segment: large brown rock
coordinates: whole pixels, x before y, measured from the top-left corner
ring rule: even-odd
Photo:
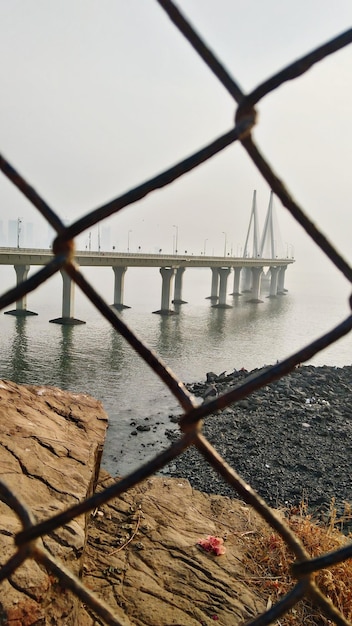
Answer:
[[[209,496],[192,489],[187,480],[170,479],[158,476],[151,478],[87,516],[81,516],[43,538],[44,546],[74,573],[82,577],[84,584],[106,602],[123,626],[183,626],[210,625],[217,621],[224,626],[236,626],[264,610],[264,602],[251,590],[242,560],[247,548],[248,533],[253,533],[254,519],[249,508],[237,500],[219,496]],[[100,403],[87,395],[68,393],[55,388],[22,386],[0,380],[0,477],[25,502],[38,520],[44,520],[89,496],[95,488],[101,490],[116,480],[103,471],[97,476],[108,419]],[[33,560],[29,559],[0,585],[0,625],[19,626],[48,625],[71,626],[90,626],[102,624],[87,606],[83,606],[73,594],[62,589],[55,578]],[[2,566],[15,551],[13,536],[21,527],[17,517],[7,505],[0,503],[0,561]],[[226,553],[220,556],[204,552],[197,544],[199,539],[212,535],[225,539]]]
[[[111,606],[124,610],[128,621],[122,623],[138,626],[209,626],[216,623],[226,626],[238,626],[266,609],[264,602],[254,591],[243,562],[249,538],[257,527],[256,516],[245,504],[237,500],[215,495],[207,495],[193,489],[187,480],[152,477],[120,497],[101,507],[92,518],[88,536],[83,581]],[[205,552],[197,545],[200,539],[209,535],[223,538],[226,552],[220,556]],[[90,626],[101,624],[85,609],[81,611],[78,626]],[[98,488],[109,486],[113,479],[102,471]]]
[[[100,403],[88,395],[69,393],[56,388],[23,386],[7,381],[0,381],[0,477],[24,502],[31,510],[38,521],[46,519],[91,495],[94,489],[99,468],[107,424],[107,416]],[[75,597],[57,588],[54,578],[40,565],[29,559],[6,580],[0,584],[0,623],[12,626],[30,626],[34,624],[76,624],[79,602]],[[82,558],[86,540],[87,521],[86,516],[81,516],[43,538],[45,547],[75,573],[79,574],[82,568]],[[0,558],[2,566],[15,551],[13,534],[22,528],[18,518],[6,504],[0,502]]]

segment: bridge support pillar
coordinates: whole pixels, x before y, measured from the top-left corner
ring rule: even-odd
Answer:
[[[247,293],[251,291],[252,289],[253,278],[252,271],[250,267],[245,267],[243,268],[242,277],[243,280],[242,285],[242,291],[243,293]]]
[[[153,312],[158,314],[165,315],[174,315],[175,311],[170,308],[170,302],[171,292],[173,285],[175,274],[175,268],[167,267],[161,267],[160,271],[162,278],[161,309]]]
[[[259,303],[263,302],[260,298],[261,277],[262,275],[263,268],[259,267],[252,267],[251,272],[252,270],[252,298],[248,301],[250,302]]]
[[[233,291],[231,295],[236,296],[240,296],[241,295],[240,290],[240,281],[242,268],[240,267],[234,267],[234,274]]]
[[[271,298],[276,297],[278,292],[278,278],[281,267],[270,267],[270,289],[269,296],[267,297]]]
[[[287,291],[284,286],[285,282],[285,274],[287,267],[287,265],[281,267],[279,272],[278,279],[278,288],[277,293],[284,296]]]
[[[123,305],[124,289],[124,282],[125,274],[127,270],[127,267],[121,267],[113,266],[112,268],[114,272],[115,277],[114,288],[114,300],[113,307],[118,310],[122,310],[130,307],[124,304]]]
[[[75,325],[84,324],[85,322],[81,320],[74,318],[74,292],[75,284],[65,270],[61,269],[60,272],[62,276],[63,282],[62,314],[62,318],[56,318],[48,321],[54,323],[64,325]]]
[[[174,291],[174,295],[173,304],[181,304],[188,303],[182,299],[182,293],[183,275],[185,271],[186,267],[178,267],[176,271],[175,278]]]
[[[212,276],[211,289],[211,295],[205,299],[209,299],[213,301],[214,301],[218,300],[219,294],[219,268],[217,267],[211,267]]]
[[[227,283],[228,277],[231,271],[231,268],[219,268],[220,285],[219,292],[219,302],[212,306],[218,308],[233,308],[226,303],[227,291]]]
[[[20,317],[38,315],[37,313],[27,310],[27,295],[23,295],[20,299],[16,301],[16,309],[4,312],[7,314]],[[30,269],[30,265],[13,265],[16,273],[17,286],[26,280]]]

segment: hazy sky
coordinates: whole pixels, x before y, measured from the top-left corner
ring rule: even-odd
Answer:
[[[1,151],[63,218],[71,221],[189,155],[232,127],[236,105],[154,0],[3,0],[0,4],[0,29],[1,77],[0,122]],[[352,137],[352,49],[351,45],[314,67],[303,77],[283,86],[258,104],[260,120],[254,134],[258,144],[301,205],[351,261]],[[119,249],[126,249],[129,230],[130,248],[154,251],[156,246],[171,252],[177,224],[180,248],[200,253],[206,241],[207,253],[222,253],[225,234],[234,254],[244,242],[250,213],[253,189],[257,189],[260,218],[263,226],[270,191],[240,145],[236,143],[177,182],[120,213],[107,223]],[[352,0],[178,0],[178,5],[246,92],[289,63],[352,25]],[[307,238],[276,199],[275,203],[284,242],[292,246],[301,268],[308,258],[320,259]],[[0,175],[0,218],[35,220],[35,209]]]

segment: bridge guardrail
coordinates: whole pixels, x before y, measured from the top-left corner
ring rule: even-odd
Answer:
[[[99,261],[106,261],[106,264],[112,264],[116,261],[126,260],[126,265],[133,265],[138,264],[148,266],[148,260],[151,266],[156,266],[160,267],[172,264],[176,266],[179,265],[186,265],[202,267],[210,267],[221,264],[221,266],[238,267],[260,266],[267,267],[278,265],[287,265],[295,262],[294,258],[284,257],[269,258],[259,257],[237,257],[229,255],[225,257],[219,256],[194,255],[151,253],[135,253],[100,251],[85,251],[75,250],[75,258],[77,261],[91,258],[91,266],[95,265],[94,260]],[[42,259],[51,259],[54,255],[50,249],[3,248],[0,248],[0,264],[6,264],[13,263],[15,258],[31,259],[32,264],[43,265]]]

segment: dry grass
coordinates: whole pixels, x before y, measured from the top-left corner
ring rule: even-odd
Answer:
[[[253,576],[252,581],[255,585],[260,595],[266,598],[269,606],[277,601],[291,589],[294,584],[294,580],[290,575],[290,568],[293,558],[284,541],[268,527],[263,525],[259,532],[248,538],[250,543],[247,557],[249,566]],[[334,503],[332,502],[328,519],[325,523],[317,522],[308,512],[306,503],[302,503],[299,508],[285,513],[286,518],[290,526],[301,540],[309,553],[314,557],[340,548],[352,540],[352,534],[343,534],[344,525],[352,520],[352,510],[351,506],[346,505],[344,516],[338,519]],[[325,595],[330,599],[346,618],[352,622],[352,559],[349,559],[328,569],[324,569],[316,573],[316,582]],[[280,626],[323,626],[333,624],[330,620],[324,617],[318,608],[312,606],[308,598],[299,603],[279,621]]]

